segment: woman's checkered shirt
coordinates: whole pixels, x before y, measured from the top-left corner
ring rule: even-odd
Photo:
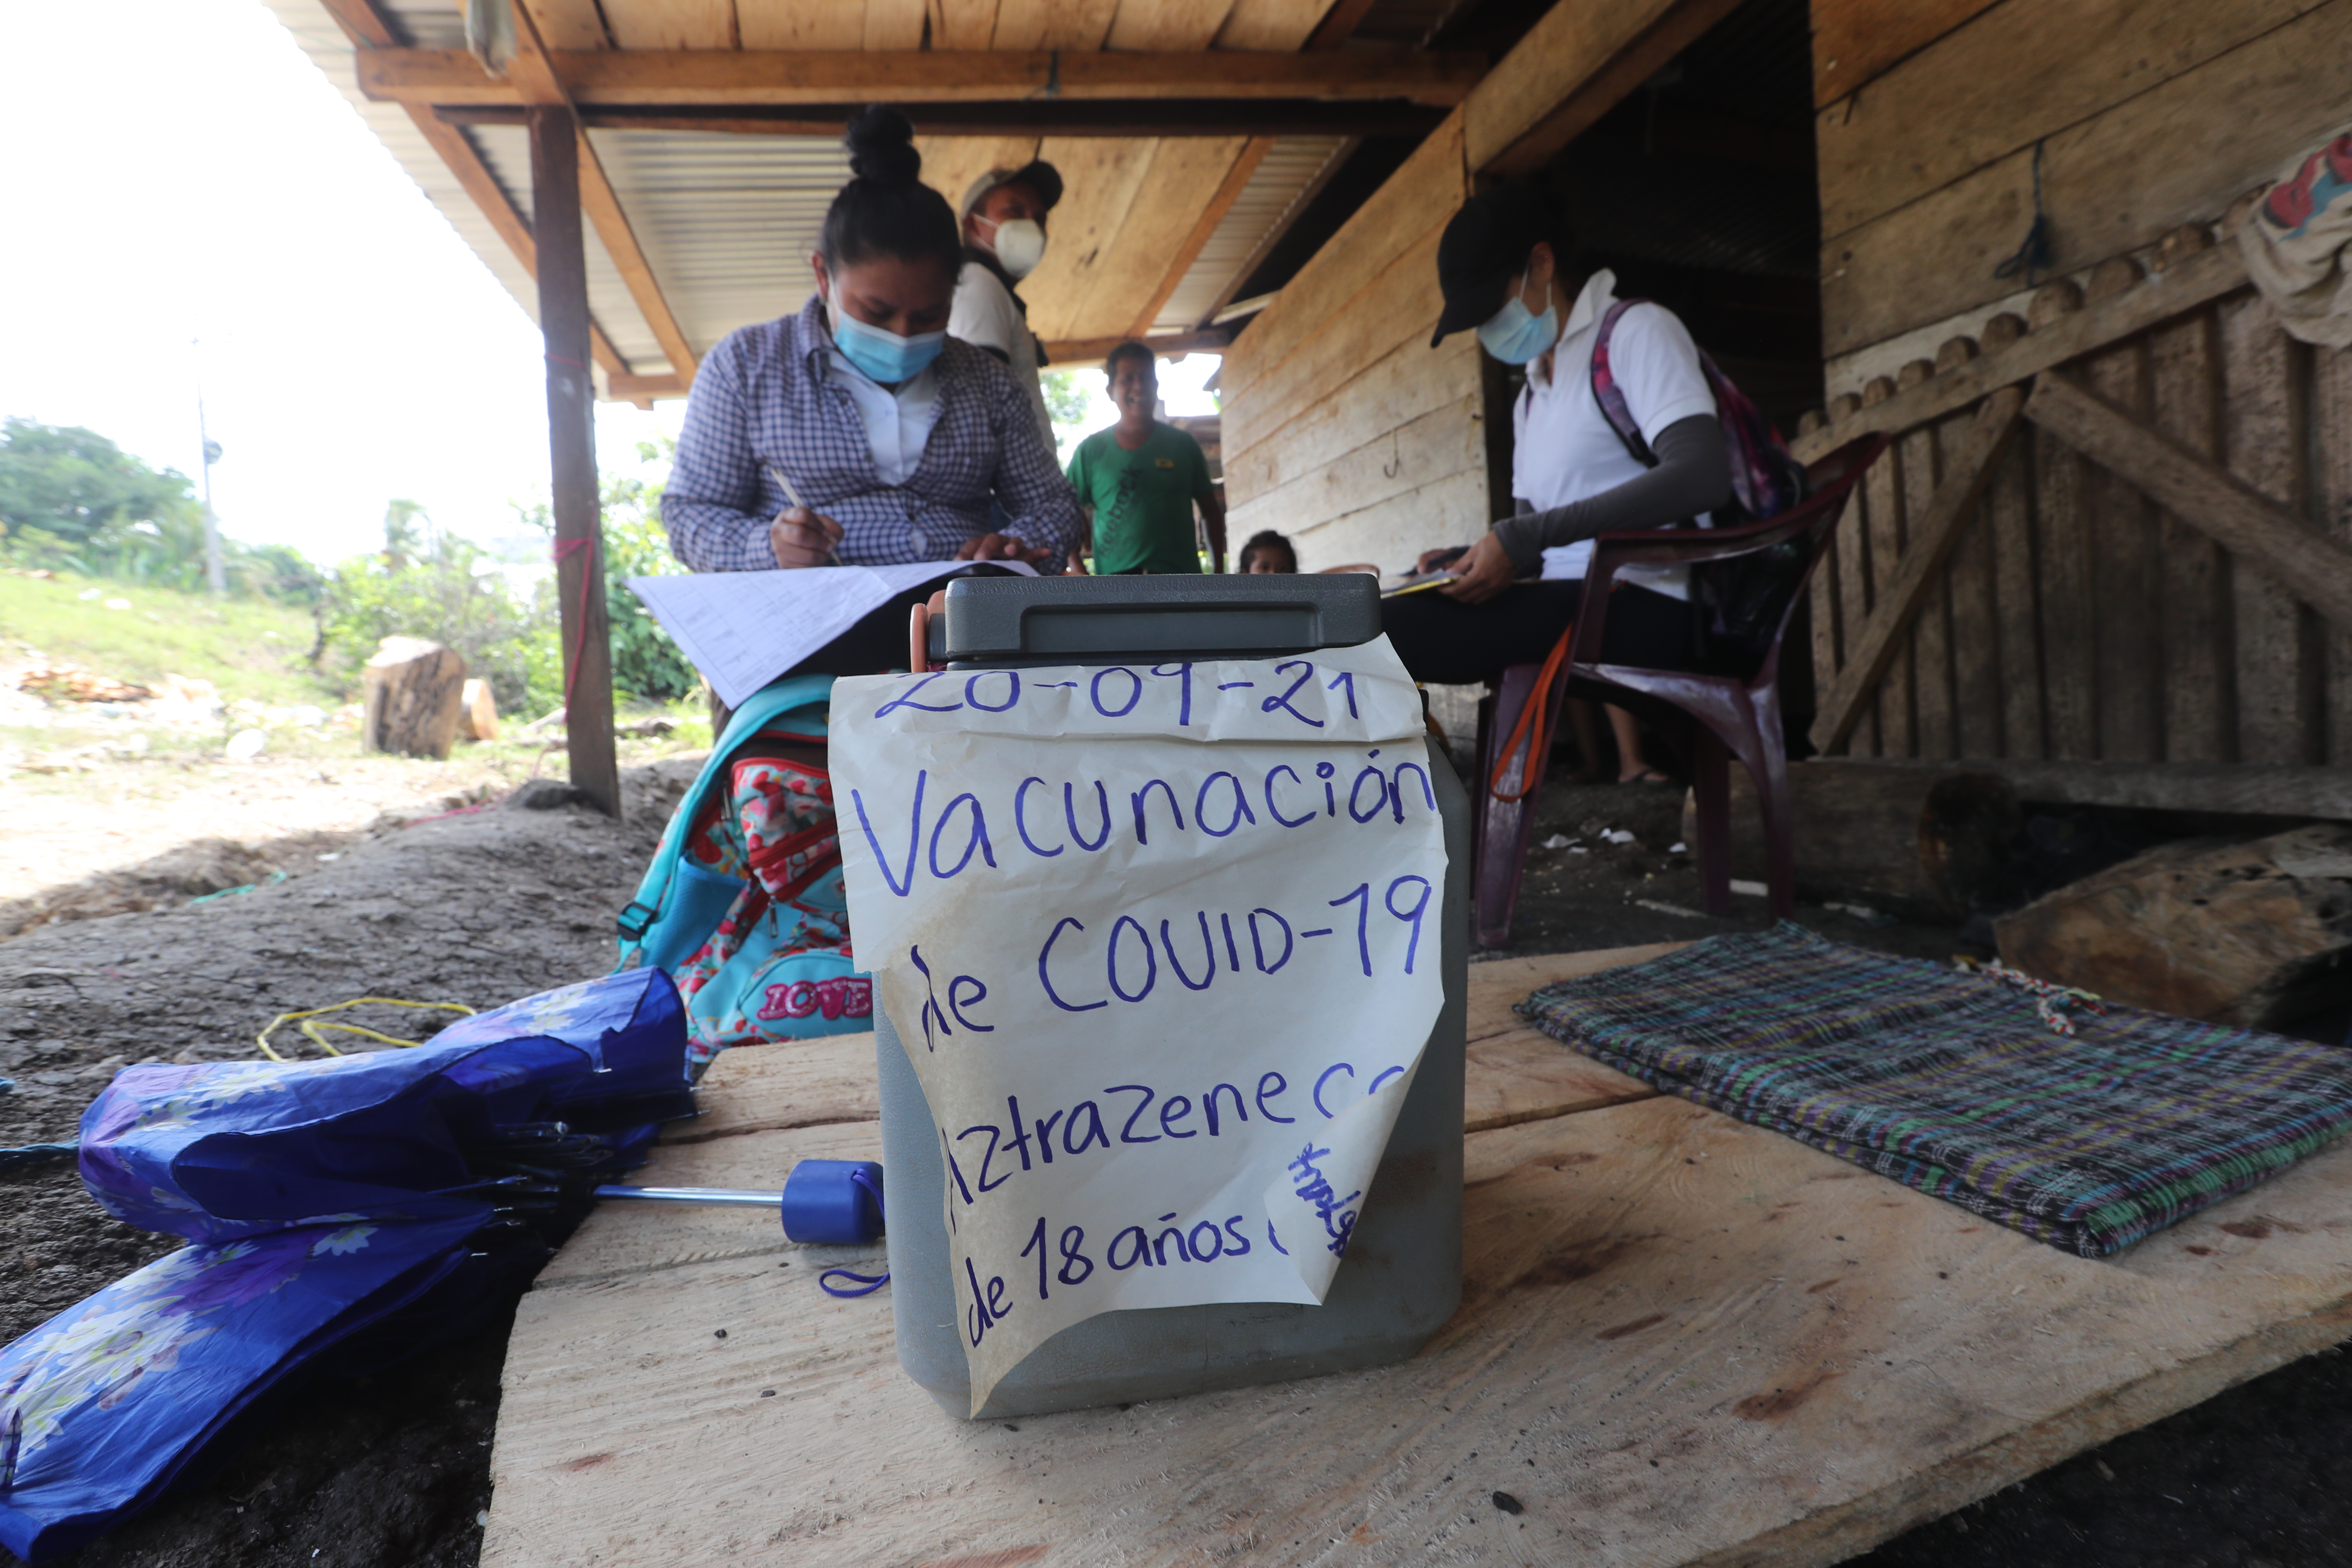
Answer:
[[[843,524],[840,557],[849,564],[887,564],[950,558],[961,542],[989,531],[992,494],[1011,517],[1003,531],[1063,556],[1083,538],[1084,524],[1076,500],[1038,427],[1025,395],[1002,363],[983,351],[950,337],[937,362],[938,413],[918,468],[903,487],[885,484],[873,459],[865,424],[846,390],[826,377],[829,338],[817,296],[796,315],[739,329],[721,341],[699,367],[661,510],[677,558],[697,573],[773,569],[769,522],[791,502],[766,470],[771,465],[789,474],[810,507]]]

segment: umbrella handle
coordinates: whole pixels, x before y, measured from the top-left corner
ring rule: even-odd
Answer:
[[[884,1230],[883,1169],[875,1162],[804,1159],[794,1163],[782,1191],[605,1184],[593,1189],[596,1197],[628,1201],[775,1207],[787,1237],[794,1242],[835,1245],[868,1245]]]

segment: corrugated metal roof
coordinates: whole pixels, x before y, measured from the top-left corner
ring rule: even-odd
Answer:
[[[807,291],[806,264],[826,206],[848,173],[835,139],[596,128],[589,136],[672,313],[698,353],[737,327],[795,310]],[[536,317],[535,284],[530,275],[402,107],[367,102],[353,82],[352,47],[318,0],[263,0],[523,309]],[[1154,331],[1187,331],[1207,313],[1237,269],[1284,220],[1341,144],[1334,138],[1301,137],[1277,141],[1159,315]],[[637,374],[660,374],[667,362],[649,326],[591,225],[586,243],[591,311],[611,342]],[[530,208],[527,135],[520,127],[474,125],[463,132],[520,213]],[[380,12],[418,47],[464,48],[463,14],[456,0],[379,2]]]
[[[1277,139],[1153,322],[1154,332],[1190,331],[1208,315],[1229,283],[1238,283],[1239,274],[1270,234],[1285,223],[1330,161],[1347,145],[1344,138]]]
[[[597,131],[589,133],[646,255],[688,339],[702,351],[739,326],[797,310],[812,288],[807,258],[816,247],[823,218],[836,191],[849,176],[845,154],[837,141],[691,132]]]

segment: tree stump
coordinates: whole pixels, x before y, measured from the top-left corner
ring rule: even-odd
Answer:
[[[499,718],[494,696],[487,681],[478,678],[469,678],[463,682],[458,732],[466,740],[480,742],[496,740],[499,732]]]
[[[363,668],[363,738],[367,750],[446,760],[457,735],[466,677],[463,657],[441,644],[414,637],[385,637]]]
[[[2001,960],[2029,973],[2130,1005],[2231,1025],[2275,1028],[2352,994],[2352,826],[2323,824],[2241,844],[2210,837],[2165,845],[2063,888],[1995,923]]]
[[[1962,921],[1992,893],[2024,823],[2014,793],[2000,776],[1957,764],[1949,771],[1841,762],[1791,765],[1796,889],[1810,900],[1853,899],[1889,912],[1936,922]],[[1752,781],[1737,760],[1731,765],[1731,876],[1761,881],[1766,874],[1760,815]],[[1696,801],[1686,798],[1682,826],[1685,843],[1696,844]]]

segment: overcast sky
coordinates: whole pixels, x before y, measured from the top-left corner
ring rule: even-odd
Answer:
[[[105,5],[0,0],[0,58],[20,62],[0,99],[0,146],[9,147],[6,236],[0,255],[0,413],[95,429],[152,464],[199,474],[196,394],[200,370],[209,433],[225,449],[213,485],[225,531],[253,542],[289,542],[330,563],[376,545],[387,499],[419,500],[442,524],[484,539],[511,531],[509,502],[545,491],[546,445],[538,331],[267,10],[252,0],[115,0]],[[677,427],[685,404],[670,401],[651,413],[599,404],[599,445],[606,464],[632,464],[636,441]],[[1215,362],[1198,355],[1162,371],[1171,413],[1210,411],[1195,388]]]

